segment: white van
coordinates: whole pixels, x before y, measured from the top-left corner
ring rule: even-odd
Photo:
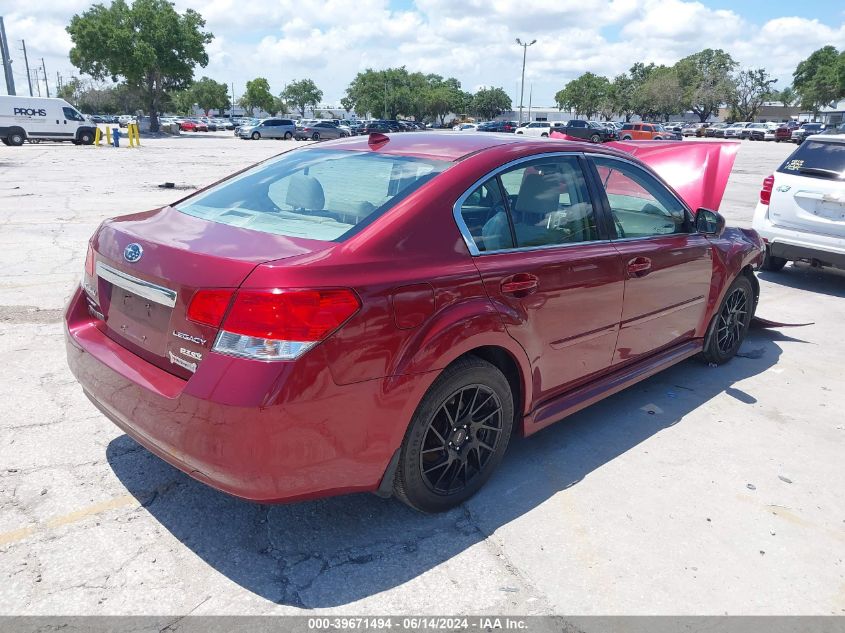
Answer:
[[[26,139],[70,141],[76,144],[92,144],[96,126],[86,120],[84,116],[63,99],[0,95],[0,141],[7,145],[20,146]]]

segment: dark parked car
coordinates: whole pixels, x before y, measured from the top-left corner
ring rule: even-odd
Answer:
[[[478,126],[476,131],[483,132],[515,133],[516,127],[509,121],[489,121]]]
[[[792,131],[791,138],[792,142],[800,144],[810,135],[817,134],[824,132],[827,126],[821,123],[805,123],[799,128]]]
[[[362,134],[381,133],[388,133],[394,131],[387,121],[381,120],[374,120],[366,124],[362,129]]]
[[[729,124],[725,123],[718,123],[710,125],[707,129],[706,127],[704,135],[706,137],[719,138],[724,138],[724,132]]]
[[[304,140],[308,139],[317,141],[318,140],[336,139],[350,136],[350,133],[331,122],[324,121],[296,129],[295,136],[297,140]]]
[[[595,143],[600,143],[615,140],[617,136],[615,131],[603,125],[583,120],[573,119],[562,125],[555,125],[551,128],[553,133],[565,134],[571,137],[581,139]]]
[[[104,221],[90,240],[82,278],[65,311],[66,353],[71,370],[97,408],[136,441],[190,476],[233,495],[260,502],[281,502],[368,491],[395,495],[420,511],[435,512],[455,507],[474,495],[500,464],[512,434],[530,435],[600,399],[695,355],[714,365],[728,362],[738,351],[754,315],[759,289],[753,270],[762,258],[762,241],[751,229],[726,229],[723,216],[701,207],[719,205],[730,169],[721,144],[638,147],[637,156],[598,145],[515,135],[419,133],[316,144],[286,152],[174,204]],[[647,165],[652,160],[674,178],[666,182]],[[132,483],[144,489],[142,469]]]

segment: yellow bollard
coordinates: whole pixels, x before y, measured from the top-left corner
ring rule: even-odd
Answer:
[[[106,143],[109,147],[110,146],[112,145],[112,141],[111,126],[107,125],[105,129],[106,133]]]
[[[140,147],[140,136],[138,127],[138,123],[131,123],[127,125],[127,133],[129,140],[129,147]]]
[[[99,126],[97,126],[95,130],[94,146],[101,147],[100,142],[101,144],[101,130]]]

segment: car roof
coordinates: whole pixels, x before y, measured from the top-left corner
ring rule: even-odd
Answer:
[[[521,135],[490,133],[474,133],[454,134],[447,132],[414,132],[416,133],[384,134],[390,141],[372,148],[369,144],[369,136],[360,136],[319,143],[319,148],[328,147],[357,151],[377,151],[383,154],[451,161],[457,161],[474,154],[497,147],[517,145],[546,152],[563,151],[582,151],[599,152],[630,157],[624,153],[606,148],[587,142],[575,142],[562,139],[542,139],[530,140]]]
[[[819,134],[815,135],[810,135],[805,139],[808,140],[824,142],[841,143],[845,143],[845,134]]]

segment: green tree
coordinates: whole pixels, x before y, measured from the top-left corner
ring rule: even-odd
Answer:
[[[271,94],[269,83],[267,78],[259,77],[246,82],[246,89],[239,102],[242,107],[246,110],[251,117],[254,113],[255,109],[257,109],[269,112],[273,109],[275,97]]]
[[[192,115],[194,112],[194,107],[196,103],[195,97],[193,91],[188,88],[183,90],[169,92],[168,98],[168,110],[172,109],[172,111],[179,115]]]
[[[163,98],[167,91],[185,88],[192,81],[194,65],[206,66],[209,60],[205,48],[214,36],[204,31],[205,21],[195,10],[188,9],[180,15],[168,0],[133,0],[131,7],[123,0],[115,0],[109,7],[97,3],[81,14],[74,15],[67,29],[73,43],[70,53],[70,60],[80,71],[98,79],[123,77],[128,85],[141,89],[150,118],[152,131],[158,131],[158,116]]]
[[[194,83],[190,90],[196,103],[204,112],[207,117],[213,108],[221,111],[226,109],[230,106],[230,102],[227,85],[204,76],[201,79]]]
[[[610,87],[610,83],[607,78],[590,72],[586,72],[576,79],[567,83],[564,88],[556,93],[555,100],[559,110],[567,109],[590,118],[600,111],[608,99]]]
[[[511,109],[512,105],[511,99],[502,88],[482,88],[473,95],[471,108],[473,112],[486,119],[493,119],[504,111]]]
[[[665,66],[659,66],[652,69],[643,83],[638,87],[636,99],[637,110],[644,119],[653,119],[668,120],[669,116],[684,110],[684,93],[675,70]]]
[[[608,87],[607,100],[610,107],[611,111],[619,114],[625,117],[626,122],[630,121],[631,116],[635,113],[635,101],[637,85],[633,77],[625,73],[616,76]]]
[[[315,108],[322,99],[323,93],[311,79],[303,79],[289,84],[281,94],[282,99],[296,107],[300,112],[302,117],[305,117],[306,110],[308,106]]]
[[[822,108],[845,96],[845,51],[841,54],[837,52],[835,47],[829,45],[815,51],[806,59],[799,63],[793,74],[793,87],[800,96],[801,107],[817,113]]]
[[[751,121],[756,115],[763,103],[773,97],[775,93],[774,85],[778,80],[770,77],[764,68],[742,70],[737,73],[735,79],[735,89],[730,102],[732,107],[732,117],[738,121]]]
[[[695,113],[702,122],[706,122],[709,117],[716,112],[721,105],[730,102],[734,93],[735,87],[731,74],[738,65],[729,54],[720,49],[706,49],[682,59],[674,66],[681,87],[683,91],[684,105]]]
[[[66,81],[63,85],[57,92],[56,96],[67,101],[78,108],[81,98],[81,97],[85,90],[85,87],[81,79],[73,76],[70,80]]]
[[[772,100],[782,104],[785,107],[792,107],[797,103],[800,98],[792,86],[785,86],[782,90],[773,92]]]

